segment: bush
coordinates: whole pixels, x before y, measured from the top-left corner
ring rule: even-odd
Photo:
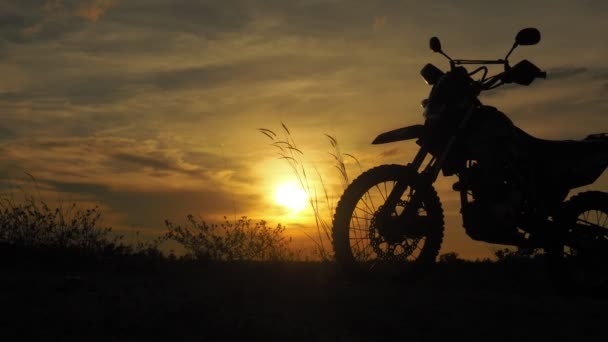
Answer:
[[[458,253],[454,252],[449,252],[439,255],[438,260],[439,263],[445,264],[449,264],[451,265],[461,263],[465,263],[465,260],[464,260],[459,257]]]
[[[67,209],[58,208],[52,209],[44,202],[28,196],[22,204],[5,197],[0,200],[0,238],[6,242],[20,246],[29,247],[57,247],[84,250],[97,253],[110,249],[114,250],[119,248],[121,237],[113,234],[111,228],[101,228],[97,226],[101,215],[97,206],[91,209],[80,209],[74,204]]]
[[[158,239],[151,241],[139,241],[134,244],[127,244],[123,242],[124,236],[114,233],[110,227],[100,227],[101,212],[97,206],[87,209],[83,209],[74,204],[66,208],[61,207],[52,209],[42,200],[37,200],[31,196],[27,196],[23,202],[19,203],[6,196],[0,198],[0,233],[1,251],[7,255],[18,256],[19,261],[33,260],[37,263],[48,264],[58,263],[65,264],[79,263],[84,264],[96,261],[106,261],[113,260],[120,263],[137,260],[158,261],[166,258],[158,247],[162,240]]]
[[[269,227],[264,219],[254,224],[247,216],[230,223],[225,217],[225,222],[221,224],[208,224],[204,221],[195,219],[193,215],[187,215],[189,226],[175,225],[166,220],[166,226],[169,231],[165,235],[165,239],[176,241],[184,247],[187,253],[186,257],[189,257],[204,261],[291,261],[296,259],[297,254],[288,247],[292,239],[284,236],[285,227],[279,224],[274,228]]]
[[[497,262],[507,263],[514,262],[523,262],[530,261],[543,258],[543,254],[540,249],[528,248],[519,248],[515,249],[506,248],[500,249],[494,252]]]

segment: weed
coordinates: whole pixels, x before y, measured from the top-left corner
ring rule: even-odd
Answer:
[[[101,215],[98,207],[87,209],[78,208],[76,203],[67,208],[60,207],[52,209],[43,201],[30,196],[20,203],[7,196],[3,196],[0,200],[0,239],[17,245],[29,247],[63,247],[98,252],[118,245],[122,237],[118,235],[112,234],[112,228],[97,227]]]
[[[317,233],[314,237],[305,233],[315,245],[317,254],[322,261],[333,260],[333,255],[331,245],[332,240],[331,233],[333,222],[333,215],[335,208],[334,204],[329,193],[327,185],[318,169],[313,167],[320,186],[320,191],[317,191],[317,187],[313,185],[304,163],[304,154],[301,149],[297,146],[295,140],[290,131],[284,123],[281,123],[283,133],[281,137],[271,130],[262,127],[258,130],[272,141],[271,145],[279,150],[279,158],[286,161],[290,167],[299,184],[306,193],[314,216]],[[325,134],[328,139],[333,150],[330,154],[333,158],[334,162],[334,167],[338,170],[343,190],[349,185],[349,178],[344,157],[352,158],[360,168],[359,162],[354,156],[341,152],[338,141],[333,135]],[[322,202],[326,203],[322,208]]]
[[[122,235],[116,233],[109,227],[100,227],[101,212],[98,206],[91,208],[83,209],[75,203],[66,207],[61,206],[52,208],[44,201],[24,192],[24,199],[20,201],[15,200],[14,196],[5,194],[0,195],[0,241],[5,252],[12,251],[19,253],[24,252],[23,258],[33,258],[42,263],[56,261],[85,262],[85,260],[104,260],[115,259],[124,261],[125,257],[131,257],[144,258],[148,260],[159,260],[165,258],[159,247],[162,241],[158,239],[151,241],[139,241],[134,244],[126,244]]]
[[[166,219],[165,224],[168,230],[163,238],[175,241],[182,245],[187,251],[186,258],[192,258],[203,261],[293,261],[297,259],[298,253],[293,251],[288,247],[292,240],[284,235],[285,227],[279,224],[274,228],[268,226],[266,221],[253,222],[245,216],[231,223],[225,218],[225,222],[221,224],[208,224],[201,219],[197,219],[192,215],[187,216],[189,226],[174,225]]]

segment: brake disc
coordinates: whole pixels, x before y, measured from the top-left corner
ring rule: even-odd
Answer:
[[[388,214],[383,213],[382,206],[380,206],[370,221],[370,225],[368,234],[372,248],[379,258],[386,261],[395,262],[407,261],[407,258],[412,255],[421,239],[421,237],[411,238],[407,238],[405,234],[401,234],[395,230],[400,228],[386,221],[396,221],[396,217],[381,217]],[[408,202],[403,201],[399,201],[397,205],[405,208]],[[381,227],[382,224],[390,224],[392,227]],[[387,233],[396,234],[389,238]],[[394,236],[399,236],[398,240]]]

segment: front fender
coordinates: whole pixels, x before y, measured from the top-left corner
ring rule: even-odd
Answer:
[[[414,125],[397,129],[383,133],[377,136],[371,144],[382,144],[400,141],[420,138],[422,136],[424,129],[423,125],[417,124],[419,125]]]

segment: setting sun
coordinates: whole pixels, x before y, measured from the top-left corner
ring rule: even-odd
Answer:
[[[275,195],[275,199],[276,203],[284,207],[289,209],[292,213],[298,212],[305,208],[307,201],[307,197],[306,193],[297,183],[293,182],[288,182],[280,185],[276,188]]]

